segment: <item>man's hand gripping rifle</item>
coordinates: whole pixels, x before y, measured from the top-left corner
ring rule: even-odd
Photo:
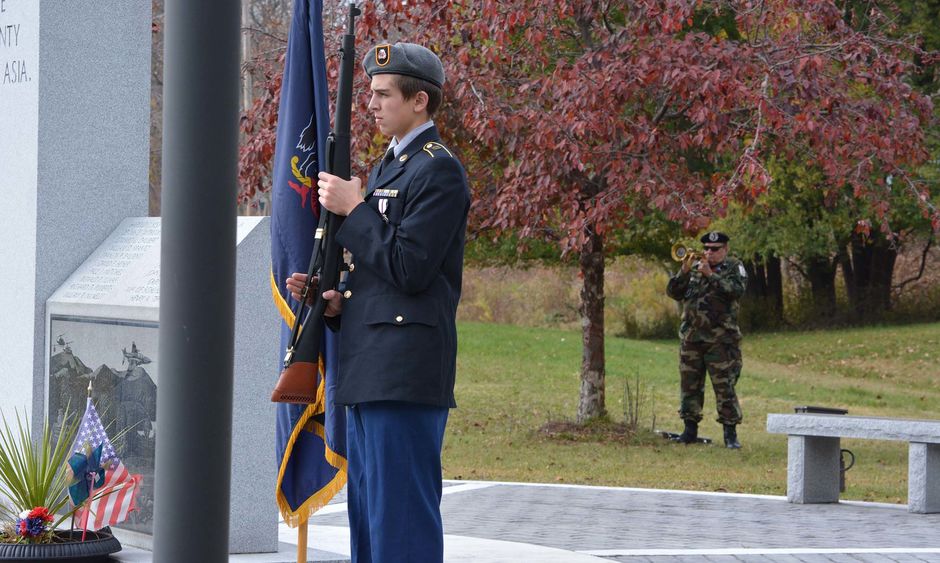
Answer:
[[[315,402],[318,381],[320,349],[324,334],[325,324],[323,319],[328,303],[322,296],[325,291],[338,288],[341,271],[347,267],[343,260],[343,250],[335,240],[335,234],[342,224],[343,218],[321,207],[307,278],[295,314],[295,319],[284,360],[284,367],[271,397],[274,402],[309,404]],[[339,80],[333,130],[327,139],[325,171],[347,180],[351,178],[350,137],[353,74],[355,66],[355,18],[361,11],[350,1],[347,29],[342,42]],[[312,302],[308,312],[303,314],[309,298]]]

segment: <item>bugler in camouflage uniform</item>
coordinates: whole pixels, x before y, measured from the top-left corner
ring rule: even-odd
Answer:
[[[684,443],[697,442],[697,427],[703,416],[705,373],[709,373],[715,395],[719,422],[724,425],[725,443],[728,448],[739,448],[735,427],[743,418],[735,390],[742,366],[740,346],[741,335],[737,320],[739,301],[745,290],[746,272],[741,262],[727,256],[727,234],[712,232],[701,237],[707,255],[694,266],[687,260],[680,271],[668,281],[667,294],[682,304],[682,313],[680,329],[680,373],[681,383],[679,416],[685,421],[685,430],[677,440]]]

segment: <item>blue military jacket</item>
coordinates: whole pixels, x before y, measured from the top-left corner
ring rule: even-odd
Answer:
[[[465,171],[459,161],[441,144],[437,130],[433,126],[413,140],[395,160],[371,172],[364,201],[348,215],[336,234],[337,241],[353,255],[346,281],[341,320],[339,366],[335,403],[348,404],[386,400],[406,401],[448,407],[456,406],[454,396],[457,343],[455,316],[461,290],[464,243],[470,197]]]

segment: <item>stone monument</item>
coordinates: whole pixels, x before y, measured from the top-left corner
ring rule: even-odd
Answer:
[[[5,390],[0,396],[0,411],[9,418],[20,408],[38,430],[48,414],[54,424],[72,383],[92,379],[112,396],[101,400],[119,426],[131,426],[126,445],[131,448],[129,459],[143,475],[153,459],[153,439],[160,427],[153,413],[158,385],[159,218],[147,219],[150,135],[151,0],[0,0],[0,193],[4,211],[0,226],[0,363]],[[274,410],[267,399],[278,359],[278,321],[270,300],[268,226],[258,218],[240,224],[238,251],[233,442],[230,533],[231,553],[277,550],[277,514],[274,502]],[[140,512],[124,531],[133,538],[128,544],[148,548],[146,498]]]
[[[4,393],[0,394],[0,412],[12,417],[14,409],[26,410],[36,428],[44,418],[45,380],[44,306],[47,299],[125,217],[147,215],[149,148],[151,5],[149,0],[100,0],[93,2],[53,0],[0,0],[0,191],[4,214],[0,226],[0,282],[5,289],[0,293],[0,361],[3,367]]]

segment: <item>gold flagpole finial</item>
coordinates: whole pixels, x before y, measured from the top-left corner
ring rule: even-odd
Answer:
[[[92,395],[92,380],[89,380],[89,381],[87,389],[87,397],[90,399]]]

